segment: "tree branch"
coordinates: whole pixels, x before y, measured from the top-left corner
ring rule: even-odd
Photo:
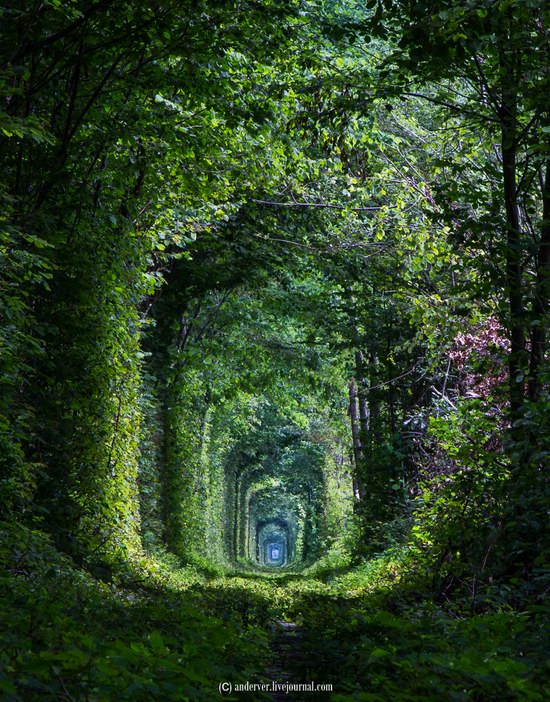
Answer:
[[[347,206],[343,205],[324,203],[292,202],[281,202],[255,199],[251,200],[256,204],[261,204],[271,206],[294,208],[320,208],[340,210],[344,210],[349,209],[356,212],[365,211],[380,211],[384,206],[357,207],[349,208]],[[385,206],[388,207],[395,207],[393,206]]]

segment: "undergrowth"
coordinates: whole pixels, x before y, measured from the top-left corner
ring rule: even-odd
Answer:
[[[210,577],[192,566],[182,568],[172,556],[141,557],[107,582],[94,577],[57,551],[43,533],[4,523],[0,545],[0,606],[2,618],[0,665],[0,699],[6,702],[46,701],[103,702],[134,700],[198,701],[219,699],[218,684],[265,680],[274,621],[287,619],[301,625],[306,656],[295,660],[291,679],[334,684],[333,702],[442,702],[492,702],[545,702],[550,678],[548,608],[543,600],[513,608],[496,597],[487,597],[482,611],[473,611],[471,601],[463,595],[448,601],[429,592],[430,582],[418,561],[420,555],[411,544],[388,551],[345,571],[338,562],[331,572],[326,563],[302,573],[235,574]],[[239,693],[238,699],[262,699],[259,693]]]
[[[54,549],[42,533],[3,524],[0,551],[3,566],[0,572],[0,607],[2,623],[0,654],[0,699],[6,702],[63,700],[75,702],[129,700],[141,702],[152,700],[178,701],[218,699],[218,683],[224,680],[245,681],[261,667],[266,650],[266,636],[262,629],[243,623],[242,619],[226,611],[219,617],[208,609],[208,602],[200,597],[198,585],[204,579],[194,570],[172,571],[164,564],[153,566],[125,574],[125,582],[103,582],[92,577]]]

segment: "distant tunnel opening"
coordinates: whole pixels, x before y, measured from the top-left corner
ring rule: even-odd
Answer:
[[[303,430],[288,424],[273,424],[279,417],[270,417],[270,423],[254,425],[252,430],[225,456],[225,527],[224,538],[229,561],[236,566],[249,570],[266,570],[289,569],[299,571],[326,555],[345,527],[344,514],[351,513],[351,481],[346,481],[340,465],[321,439],[312,440],[309,429]]]
[[[277,568],[285,566],[288,562],[289,556],[292,552],[292,546],[289,539],[289,533],[288,524],[282,520],[259,522],[256,527],[256,560],[259,565]]]

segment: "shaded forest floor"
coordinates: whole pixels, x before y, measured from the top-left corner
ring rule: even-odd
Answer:
[[[473,613],[464,599],[436,601],[427,583],[405,578],[406,555],[386,554],[341,575],[325,574],[323,578],[268,575],[259,578],[232,576],[208,577],[191,568],[177,569],[168,561],[146,559],[116,574],[82,569],[58,552],[40,532],[5,524],[0,545],[1,574],[0,607],[2,622],[0,653],[0,699],[5,701],[32,700],[98,701],[133,700],[220,700],[219,683],[268,683],[275,674],[290,682],[333,684],[333,696],[318,694],[288,695],[289,699],[365,700],[371,702],[465,700],[547,700],[550,673],[548,607],[543,601],[516,610],[504,604],[490,604],[480,613]],[[279,620],[299,626],[299,644],[282,641]],[[225,699],[278,699],[257,693],[238,692]],[[281,662],[281,647],[288,647]]]

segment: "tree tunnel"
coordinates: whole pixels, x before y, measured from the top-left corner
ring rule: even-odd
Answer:
[[[141,492],[143,522],[151,542],[164,543],[185,562],[251,569],[303,569],[331,551],[332,545],[343,541],[352,520],[353,500],[348,453],[344,447],[348,442],[347,400],[344,391],[336,402],[331,384],[346,388],[337,368],[331,368],[320,382],[318,352],[289,343],[283,347],[263,340],[253,357],[252,352],[268,325],[269,333],[282,337],[298,334],[299,323],[290,311],[276,320],[269,308],[275,297],[267,290],[258,298],[247,290],[230,299],[213,292],[193,291],[201,299],[193,306],[181,307],[180,291],[188,284],[185,261],[179,261],[154,309],[157,319],[147,352],[161,372],[150,373],[156,387],[150,386],[148,426],[151,430],[143,454],[148,463],[141,471],[157,475],[158,492]],[[212,277],[222,276],[225,268],[209,268]]]
[[[261,565],[279,566],[291,565],[300,558],[301,554],[300,546],[303,541],[303,527],[299,505],[284,503],[289,497],[285,495],[281,496],[272,494],[271,490],[263,490],[250,501],[247,519],[248,523],[249,543],[248,554],[250,562],[255,562]],[[279,544],[277,558],[267,551],[276,548],[272,544]]]
[[[286,565],[290,556],[289,547],[290,542],[289,537],[288,524],[282,520],[275,519],[262,522],[256,523],[256,561],[261,565],[272,567],[281,567]]]
[[[327,534],[326,505],[326,456],[323,448],[308,441],[306,436],[295,435],[290,442],[284,432],[274,432],[270,447],[265,447],[262,456],[241,454],[241,465],[233,463],[238,452],[234,452],[226,467],[225,477],[227,488],[226,511],[226,524],[233,526],[227,546],[233,560],[249,567],[303,567],[322,552],[321,538]]]

